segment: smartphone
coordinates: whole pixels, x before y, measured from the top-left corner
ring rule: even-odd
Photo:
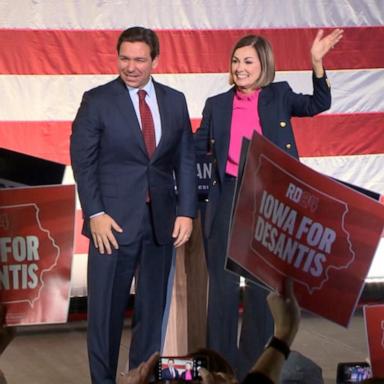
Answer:
[[[346,363],[339,363],[337,367],[337,384],[359,383],[364,380],[372,377],[372,373],[370,365],[366,362],[350,362]]]
[[[201,380],[199,373],[200,368],[203,367],[209,370],[209,364],[207,356],[161,356],[156,365],[154,375],[155,381],[178,380],[186,381],[197,380]]]

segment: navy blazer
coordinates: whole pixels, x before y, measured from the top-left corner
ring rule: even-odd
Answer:
[[[161,379],[164,380],[169,380],[178,379],[179,377],[179,373],[177,369],[175,368],[174,367],[175,376],[172,376],[170,369],[171,368],[164,368],[161,373]]]
[[[291,117],[295,116],[299,117],[312,116],[329,109],[331,105],[331,94],[326,75],[318,79],[313,73],[312,77],[314,90],[313,95],[306,95],[294,93],[287,82],[280,82],[272,83],[261,89],[258,101],[258,111],[263,136],[271,141],[292,156],[299,158],[291,123]],[[207,211],[205,225],[205,233],[209,235],[216,210],[216,206],[220,197],[220,188],[224,177],[229,147],[233,105],[233,101],[235,93],[235,86],[226,92],[207,99],[203,112],[202,124],[195,134],[195,146],[198,154],[212,152],[215,173],[212,177],[208,199]]]
[[[122,79],[118,78],[106,84],[85,92],[79,110],[73,123],[70,147],[72,165],[85,220],[83,230],[84,234],[90,238],[89,217],[94,214],[103,211],[110,215],[123,229],[123,233],[115,233],[118,243],[127,244],[135,240],[144,213],[147,193],[151,196],[153,223],[157,241],[161,244],[172,242],[172,231],[176,216],[196,217],[196,171],[192,132],[185,98],[182,93],[154,81],[154,85],[160,114],[162,135],[153,155],[149,160],[139,123],[127,88]]]

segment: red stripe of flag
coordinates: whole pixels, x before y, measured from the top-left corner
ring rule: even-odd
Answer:
[[[1,29],[0,34],[0,74],[111,74],[116,73],[116,41],[120,31],[102,30],[39,30]],[[161,43],[161,58],[157,71],[159,73],[222,73],[228,71],[229,57],[233,44],[242,36],[253,33],[263,35],[271,41],[276,57],[276,70],[310,70],[309,49],[317,29],[311,28],[281,29],[240,29],[218,30],[158,30]],[[384,68],[384,27],[379,27],[351,27],[345,28],[344,38],[335,49],[326,57],[325,64],[328,69]]]
[[[353,114],[326,114],[318,116],[314,118],[297,118],[293,119],[294,131],[300,157],[306,157],[336,156],[349,155],[384,154],[384,136],[382,132],[384,125],[384,113],[355,113]]]
[[[56,162],[69,165],[69,138],[71,131],[71,126],[72,122],[68,121],[0,121],[0,138],[1,136],[0,147],[33,156]]]
[[[356,113],[354,114],[326,114],[311,118],[297,118],[293,120],[295,135],[300,155],[304,157],[353,155],[376,154],[384,153],[384,136],[382,132],[384,117],[384,113]],[[56,122],[52,121],[24,121],[20,122],[14,121],[0,122],[1,147],[57,162],[69,165],[69,138],[71,130],[71,121],[65,121]],[[200,119],[191,119],[194,132],[199,127]]]

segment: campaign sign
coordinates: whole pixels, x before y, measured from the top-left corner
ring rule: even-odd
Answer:
[[[212,173],[212,159],[210,154],[196,155],[196,160],[197,182],[197,191],[199,200],[203,200],[207,198],[209,193],[209,187],[211,179]]]
[[[364,315],[365,319],[366,331],[368,341],[370,360],[371,365],[374,378],[375,377],[384,377],[384,305],[372,305],[368,306],[364,306]]]
[[[70,284],[74,237],[75,197],[75,185],[52,185],[54,186],[13,188],[0,190],[0,302],[6,306],[6,325],[22,325],[66,322],[69,308]]]
[[[301,307],[334,321],[346,327],[355,308],[382,232],[384,223],[384,206],[372,199],[312,170],[287,154],[258,134],[254,134],[248,152],[245,167],[234,210],[228,251],[227,266],[235,264],[269,288],[283,290],[283,280],[288,276],[294,281],[294,289]]]

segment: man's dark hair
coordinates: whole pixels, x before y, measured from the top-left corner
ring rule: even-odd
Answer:
[[[159,54],[160,52],[159,40],[156,34],[153,30],[142,27],[137,26],[135,27],[129,28],[122,32],[119,37],[117,43],[117,52],[119,55],[121,44],[124,42],[143,42],[147,44],[150,48],[150,54],[153,61]]]

